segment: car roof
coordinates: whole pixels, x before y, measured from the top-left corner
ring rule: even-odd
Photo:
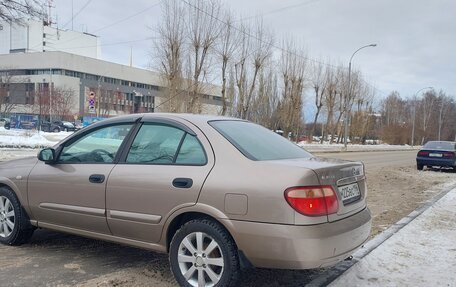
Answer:
[[[221,120],[232,120],[241,121],[241,119],[233,118],[229,117],[209,115],[198,114],[174,113],[144,113],[140,114],[133,114],[118,116],[111,118],[105,119],[96,123],[105,124],[109,124],[121,122],[133,122],[141,118],[148,119],[158,118],[177,119],[183,119],[196,124],[210,121]]]

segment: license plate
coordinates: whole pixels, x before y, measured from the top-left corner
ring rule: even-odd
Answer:
[[[432,157],[442,157],[443,155],[439,153],[430,153],[429,156]]]
[[[343,203],[351,202],[355,200],[360,197],[360,191],[359,187],[357,183],[355,183],[353,184],[346,185],[344,186],[338,187],[339,194],[341,195]]]

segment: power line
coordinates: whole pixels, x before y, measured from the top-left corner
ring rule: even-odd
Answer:
[[[184,3],[196,9],[214,19],[227,26],[230,25],[236,30],[250,37],[267,45],[271,44],[271,47],[275,48],[279,50],[306,60],[321,64],[326,66],[331,67],[336,69],[337,67],[331,64],[325,63],[311,58],[306,56],[301,55],[297,53],[284,49],[284,48],[274,44],[269,43],[258,37],[244,30],[239,28],[234,25],[230,24],[225,21],[220,19],[196,6],[190,3],[185,0],[182,0]]]
[[[81,8],[78,12],[75,13],[77,14],[72,15],[71,19],[62,26],[63,29],[65,27],[70,23],[85,9],[92,1],[93,0],[88,0]]]
[[[317,2],[322,1],[320,0],[309,0],[311,1],[302,2],[300,3],[287,6],[273,10],[263,13],[255,15],[250,16],[240,19],[240,21],[244,21],[249,20],[253,18],[261,17],[267,15],[283,12],[283,11],[299,7],[308,5]]]
[[[93,31],[92,33],[95,33],[104,30],[121,23],[131,19],[139,15],[144,13],[157,6],[160,4],[160,0],[152,5],[144,9],[119,20],[104,26]],[[68,40],[62,42],[62,44],[71,42],[83,36],[83,34],[82,34]],[[39,46],[39,44],[31,48],[29,48],[33,50]],[[88,0],[91,1],[93,0]]]
[[[124,41],[109,43],[97,45],[82,46],[72,47],[58,48],[61,50],[75,49],[88,48],[103,46],[113,46],[131,43],[144,41],[156,39],[158,37],[146,37],[148,38],[144,38],[133,40]],[[54,48],[56,47],[53,47],[48,45],[49,47]]]
[[[111,27],[131,19],[139,15],[144,13],[160,4],[160,1],[136,13],[126,17],[118,21],[105,26],[94,31],[94,33],[98,32]]]
[[[229,25],[238,31],[248,36],[249,37],[268,45],[271,44],[269,43],[260,38],[244,30],[239,28],[234,25],[230,24],[223,20],[194,5],[185,0],[181,0],[186,4],[196,9],[210,17],[214,19],[227,26]],[[300,58],[329,67],[335,69],[340,68],[334,65],[323,62],[288,50],[280,46],[273,44],[272,43],[271,47],[278,49],[278,50]],[[375,87],[371,84],[367,83],[365,79],[362,81],[374,89],[381,92],[381,93],[386,94]],[[307,4],[311,3],[310,2],[304,2]],[[301,3],[298,5],[302,5],[305,3]],[[283,7],[287,9],[289,7]],[[343,67],[341,68],[348,69]],[[319,0],[312,0],[317,1]]]

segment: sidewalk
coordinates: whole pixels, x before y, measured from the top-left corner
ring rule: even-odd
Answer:
[[[409,286],[419,287],[436,286],[456,286],[456,188],[450,191],[426,210],[364,257],[330,284],[331,287],[346,286]]]

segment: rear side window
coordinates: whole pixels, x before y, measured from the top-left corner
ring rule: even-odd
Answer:
[[[277,134],[259,125],[250,122],[223,120],[221,121],[212,121],[208,123],[217,130],[221,134],[243,154],[249,159],[261,161],[266,160],[275,160],[301,158],[310,158],[312,155],[288,140]]]
[[[180,143],[185,133],[184,131],[173,127],[162,125],[143,125],[136,136],[128,154],[126,161],[128,163],[173,163]]]
[[[147,164],[170,164],[193,165],[205,165],[207,161],[205,152],[198,139],[194,136],[178,128],[171,126],[159,124],[144,124],[140,129],[131,146],[126,159],[126,163]]]
[[[427,142],[424,146],[424,148],[430,149],[447,150],[454,151],[455,149],[455,143],[453,142],[442,142],[434,141],[432,142]]]
[[[204,151],[200,143],[196,137],[189,134],[186,134],[185,138],[183,142],[177,157],[176,163],[179,164],[202,165],[206,163],[207,159]]]

